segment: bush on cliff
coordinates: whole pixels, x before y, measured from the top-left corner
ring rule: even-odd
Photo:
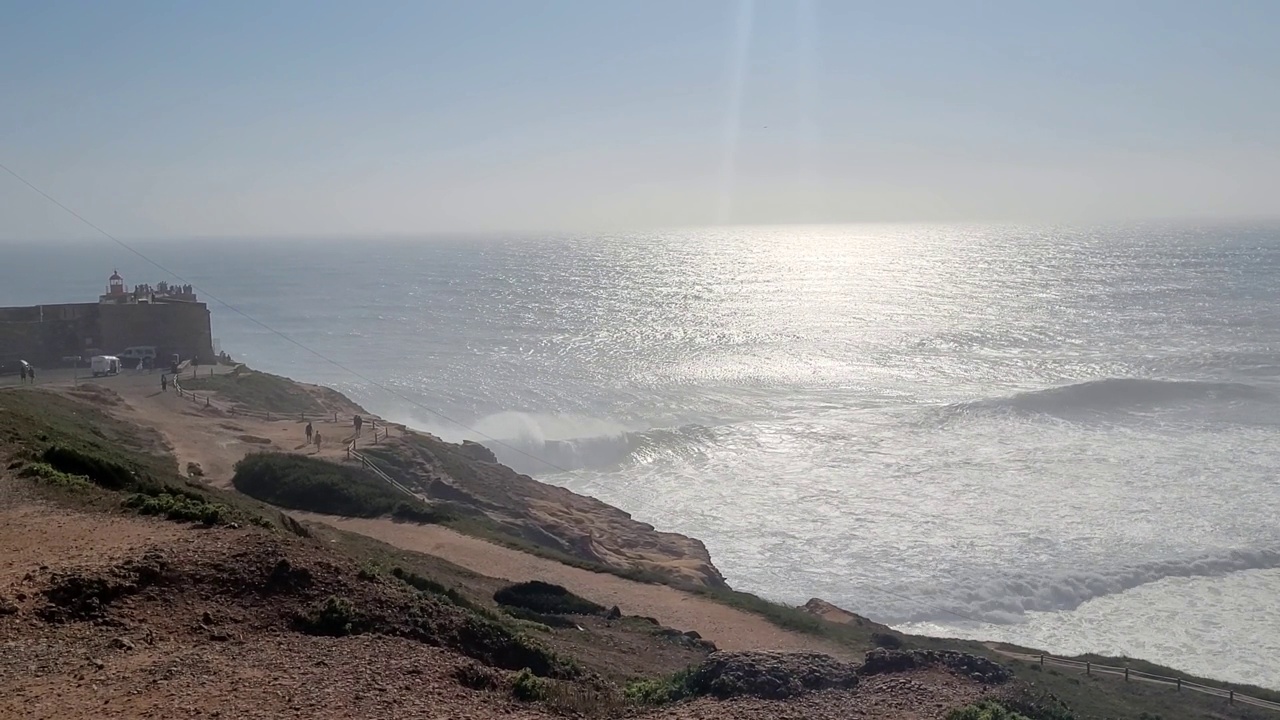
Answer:
[[[259,453],[246,456],[236,464],[233,485],[242,492],[259,500],[291,509],[354,517],[376,517],[390,514],[403,519],[419,522],[437,521],[445,517],[423,502],[413,501],[378,477],[362,469],[298,455],[279,453]]]
[[[606,608],[570,592],[563,587],[539,581],[530,581],[515,584],[498,590],[494,595],[494,600],[501,605],[521,608],[539,613],[557,615],[602,615]]]

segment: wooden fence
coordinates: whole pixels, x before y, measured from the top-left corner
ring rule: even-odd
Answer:
[[[328,413],[282,413],[249,409],[225,403],[214,399],[211,395],[199,393],[182,388],[176,375],[170,381],[174,391],[177,395],[203,407],[214,408],[230,416],[238,416],[251,417],[268,421],[283,421],[340,423],[351,425],[355,416],[336,412]],[[389,428],[385,421],[381,422],[376,417],[362,416],[368,426],[373,443],[377,444],[389,437]]]
[[[1143,672],[1126,667],[1111,666],[1042,654],[1036,655],[999,651],[1003,654],[1039,664],[1041,668],[1050,665],[1068,668],[1083,672],[1087,675],[1105,675],[1121,677],[1127,682],[1144,682],[1165,685],[1183,691],[1195,692],[1222,698],[1229,704],[1240,704],[1280,711],[1280,703],[1242,694],[1233,690],[1214,687],[1192,682],[1180,677],[1172,677]]]

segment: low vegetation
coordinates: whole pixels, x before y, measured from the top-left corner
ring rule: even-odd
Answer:
[[[295,618],[295,627],[309,634],[339,637],[365,632],[368,628],[369,622],[355,607],[349,600],[331,595],[308,612]]]
[[[178,465],[158,433],[112,418],[90,401],[81,401],[45,391],[20,389],[0,392],[0,449],[10,458],[9,469],[41,486],[70,492],[76,503],[105,508],[124,508],[177,521],[200,522],[206,524],[252,524],[274,529],[276,513],[243,496],[211,488],[191,478],[178,477]]]
[[[315,416],[326,415],[326,410],[312,393],[290,379],[241,367],[231,373],[193,378],[186,376],[180,378],[181,388],[192,391],[217,393],[218,398],[248,410],[289,415],[309,414]]]
[[[73,490],[88,490],[95,487],[88,477],[83,475],[76,475],[63,472],[44,462],[33,462],[22,466],[19,473],[22,477],[31,478],[47,485]]]
[[[376,517],[389,515],[397,519],[414,522],[440,522],[450,517],[447,512],[412,499],[366,470],[299,455],[280,453],[254,453],[237,462],[232,482],[237,490],[264,502],[291,509],[354,517]]]
[[[128,497],[124,502],[124,506],[138,510],[141,514],[163,516],[170,520],[200,522],[206,525],[213,525],[226,522],[232,514],[231,509],[226,505],[187,495],[177,495],[164,492],[155,495],[136,493]]]
[[[687,669],[662,678],[637,680],[628,684],[624,690],[624,697],[630,704],[645,705],[660,705],[678,701],[697,694],[694,682],[695,673],[693,669]]]
[[[533,674],[527,667],[515,675],[512,681],[512,694],[516,699],[527,702],[545,700],[548,695],[549,682]]]
[[[600,615],[607,611],[604,607],[572,593],[561,586],[535,580],[507,586],[494,593],[494,600],[501,605],[523,609],[542,614],[555,615]]]

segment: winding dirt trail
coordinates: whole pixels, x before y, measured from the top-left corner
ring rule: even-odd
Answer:
[[[486,576],[516,581],[540,580],[564,586],[571,591],[605,606],[617,606],[627,615],[653,617],[663,625],[682,630],[694,630],[723,650],[761,650],[822,652],[846,659],[857,659],[849,649],[823,639],[779,628],[760,616],[667,586],[640,583],[613,575],[576,568],[464,535],[443,527],[396,523],[390,520],[350,518],[295,512],[296,517],[365,535],[403,549],[436,556]]]

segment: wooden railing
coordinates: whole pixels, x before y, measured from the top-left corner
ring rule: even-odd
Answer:
[[[347,445],[347,459],[360,462],[363,468],[371,472],[401,492],[416,500],[422,500],[421,496],[406,487],[394,479],[380,468],[366,455],[357,451],[355,438]]]
[[[211,394],[201,394],[181,387],[178,376],[171,376],[170,384],[177,395],[203,407],[214,408],[230,416],[238,416],[251,417],[268,421],[291,421],[305,422],[310,421],[352,425],[355,416],[337,412],[318,413],[314,412],[283,413],[243,408],[217,400]],[[363,416],[365,422],[369,427],[373,443],[377,444],[389,437],[389,428],[385,421],[381,422],[375,417]]]
[[[1280,711],[1280,703],[1255,697],[1237,692],[1233,690],[1209,686],[1187,680],[1183,678],[1158,675],[1140,671],[1127,667],[1112,666],[1054,656],[1045,654],[1034,654],[1016,653],[1000,650],[1001,654],[1019,658],[1029,662],[1038,663],[1041,668],[1050,665],[1068,668],[1080,671],[1087,675],[1106,675],[1123,678],[1127,682],[1145,682],[1165,685],[1174,688],[1178,691],[1190,691],[1222,698],[1229,704],[1240,704]]]

